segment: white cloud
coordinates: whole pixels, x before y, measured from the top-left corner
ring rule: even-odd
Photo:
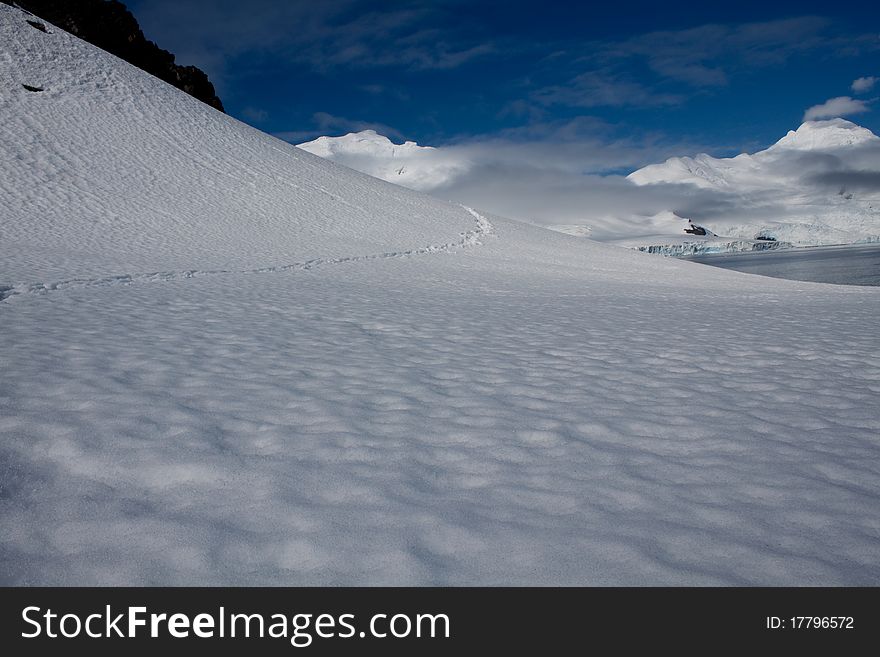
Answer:
[[[130,3],[146,35],[176,53],[179,63],[195,63],[208,72],[214,82],[229,76],[240,76],[244,64],[238,59],[244,55],[271,58],[304,64],[315,70],[328,72],[338,68],[362,69],[392,67],[414,70],[447,70],[493,54],[498,46],[472,32],[469,25],[457,19],[457,2],[446,0],[416,0],[406,3],[370,3],[363,0],[322,0],[318,2],[279,2],[275,0],[213,0],[206,2],[171,0],[138,0]],[[434,25],[446,26],[438,29],[425,27]]]
[[[530,93],[532,102],[545,107],[556,105],[576,107],[658,107],[682,104],[695,94],[727,86],[737,76],[757,68],[778,67],[790,59],[809,52],[823,52],[830,56],[850,56],[876,47],[876,34],[837,34],[831,21],[814,15],[765,22],[730,25],[709,24],[683,30],[651,32],[616,41],[589,41],[559,45],[560,50],[540,60],[544,65],[529,73],[538,86]]]
[[[561,105],[586,108],[605,106],[613,107],[632,106],[644,107],[677,105],[684,101],[684,96],[658,92],[635,81],[617,78],[614,74],[591,71],[577,76],[563,85],[557,85],[538,90],[532,95],[535,101],[543,105]]]
[[[854,99],[848,96],[843,96],[830,99],[824,103],[811,107],[807,109],[802,120],[806,121],[846,116],[866,112],[870,110],[869,101]]]
[[[851,87],[853,92],[858,93],[864,93],[870,91],[875,85],[879,78],[872,76],[867,76],[865,77],[861,77],[853,81]]]
[[[343,147],[328,155],[333,160],[392,182],[429,192],[443,199],[459,202],[502,215],[545,225],[591,225],[593,238],[606,238],[619,230],[619,221],[654,214],[658,209],[688,207],[704,194],[699,189],[686,200],[681,189],[668,187],[637,187],[619,174],[682,152],[692,152],[702,147],[696,144],[667,143],[652,135],[642,139],[616,139],[611,135],[612,128],[596,120],[583,118],[570,121],[541,123],[426,149],[398,147],[390,159],[390,148],[369,150],[360,146],[347,153]]]

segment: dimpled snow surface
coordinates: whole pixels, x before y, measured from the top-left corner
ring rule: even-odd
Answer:
[[[880,584],[880,290],[775,280],[605,246],[451,205],[337,166],[246,126],[56,28],[33,30],[20,10],[0,4],[0,435],[0,578],[3,584],[358,584],[735,585]]]

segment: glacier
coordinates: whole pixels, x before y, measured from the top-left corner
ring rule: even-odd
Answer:
[[[730,241],[714,240],[715,241],[692,242],[685,241],[673,244],[660,244],[634,247],[639,251],[671,257],[680,257],[696,255],[745,252],[766,251],[794,247],[791,243],[775,241],[749,240]]]

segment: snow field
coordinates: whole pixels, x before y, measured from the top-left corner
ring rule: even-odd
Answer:
[[[0,581],[4,584],[633,584],[878,584],[880,517],[878,290],[760,278],[610,247],[438,201],[335,166],[244,126],[58,30],[46,35],[27,26],[20,11],[0,5],[0,65],[13,83],[0,93],[0,245],[0,372]],[[15,86],[20,82],[46,87],[36,94]]]

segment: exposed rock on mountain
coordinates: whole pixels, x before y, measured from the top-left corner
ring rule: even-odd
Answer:
[[[20,7],[64,30],[117,56],[219,110],[224,111],[223,106],[206,74],[195,66],[182,66],[175,63],[175,56],[146,39],[135,18],[123,3],[114,0],[0,0],[4,3]],[[33,20],[30,25],[45,32],[46,26]]]

